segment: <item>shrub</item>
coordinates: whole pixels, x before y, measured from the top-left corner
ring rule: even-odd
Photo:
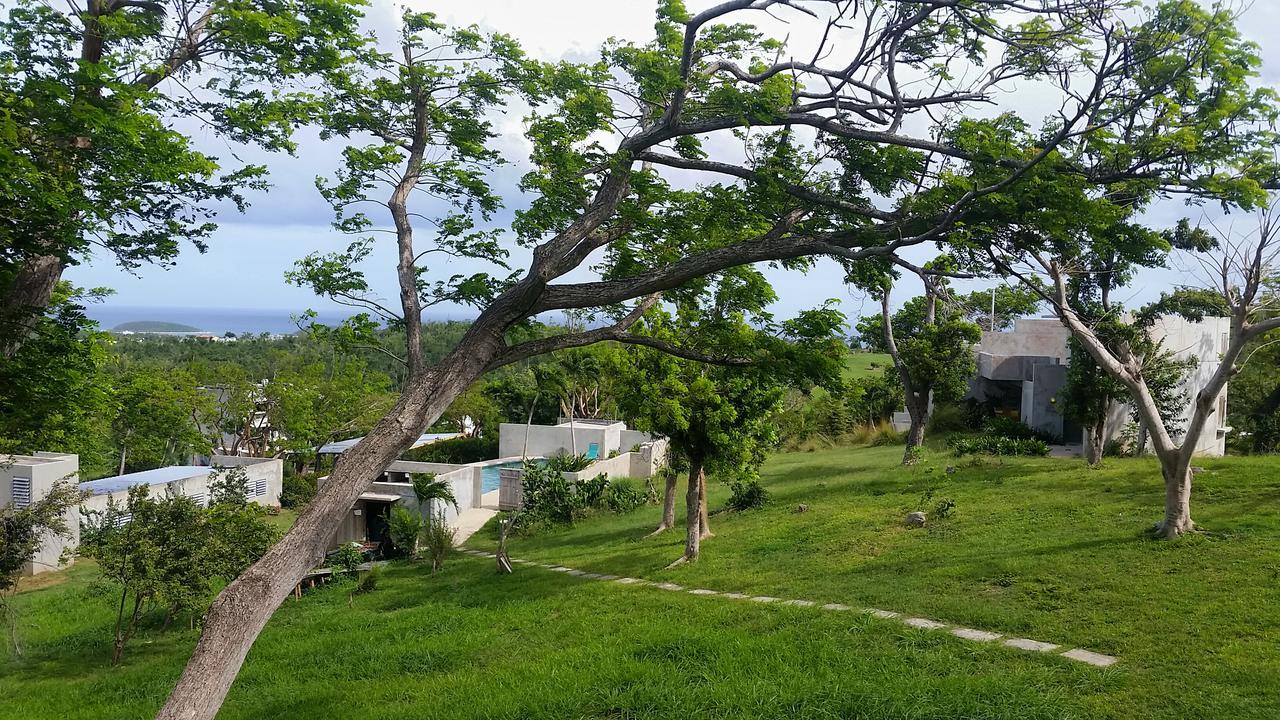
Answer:
[[[617,513],[624,513],[629,512],[647,503],[651,499],[648,490],[640,488],[630,478],[622,478],[609,483],[608,487],[604,494],[604,505],[611,511]]]
[[[890,422],[882,421],[878,423],[858,426],[845,436],[845,441],[852,445],[868,445],[873,446],[896,445],[904,442],[905,436],[894,428]]]
[[[364,562],[363,553],[358,543],[348,542],[341,545],[329,554],[328,558],[331,566],[335,573],[348,574],[355,572],[358,566]]]
[[[994,435],[982,435],[971,437],[953,437],[949,443],[957,455],[985,453],[986,454],[1008,456],[1044,456],[1048,454],[1049,448],[1048,444],[1042,440],[1034,438],[1026,438],[1018,439]]]
[[[420,547],[430,560],[432,564],[432,573],[438,572],[442,568],[447,557],[453,549],[455,537],[455,530],[447,524],[443,511],[437,517],[427,524],[421,535]]]
[[[603,506],[605,493],[610,483],[606,474],[601,473],[591,478],[577,481],[574,485],[574,490],[582,496],[582,502],[585,507],[592,508]]]
[[[756,478],[734,481],[730,483],[731,494],[726,506],[735,511],[743,511],[762,507],[768,502],[768,493]]]
[[[585,469],[594,462],[584,454],[575,455],[569,454],[563,454],[547,458],[546,463],[547,467],[551,468],[559,472],[578,472]]]
[[[574,484],[564,478],[560,471],[555,469],[548,463],[525,462],[523,474],[523,498],[522,511],[531,522],[541,520],[562,524],[571,523],[583,513],[587,507],[582,493],[578,492]]]
[[[464,464],[498,458],[498,438],[496,434],[486,435],[465,436],[437,441],[405,452],[403,458],[410,461]]]
[[[935,407],[928,420],[928,431],[936,433],[959,432],[969,430],[969,420],[963,407],[953,405],[940,405]]]
[[[1030,427],[1019,420],[1004,416],[994,416],[986,420],[985,431],[989,434],[1015,440],[1036,439],[1048,443],[1053,443],[1058,439],[1051,434]]]
[[[282,479],[282,488],[280,498],[281,507],[299,509],[303,507],[313,499],[317,491],[318,480],[324,473],[305,473],[286,476]]]
[[[414,558],[418,556],[419,539],[424,527],[423,517],[400,504],[395,504],[391,509],[391,513],[388,522],[388,532],[397,554]]]

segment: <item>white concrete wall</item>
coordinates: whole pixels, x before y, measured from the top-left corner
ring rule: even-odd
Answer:
[[[618,431],[611,426],[605,426],[576,423],[575,427],[528,425],[528,445],[525,453],[525,440],[526,424],[504,423],[499,426],[499,456],[503,458],[527,456],[532,457],[548,457],[573,453],[575,445],[577,454],[586,454],[591,443],[599,444],[599,457],[604,457],[617,448]],[[608,437],[613,437],[613,446],[608,445]]]
[[[278,506],[280,495],[282,491],[283,459],[261,458],[243,456],[213,455],[210,463],[214,467],[244,467],[251,487],[257,480],[265,480],[267,484],[267,494],[263,497],[254,497],[253,501],[263,505]]]
[[[48,494],[56,483],[64,481],[74,483],[79,481],[78,456],[73,454],[39,452],[32,456],[0,455],[0,507],[14,503],[12,484],[14,479],[27,480],[30,487],[30,502],[37,502]],[[23,567],[22,574],[33,575],[57,569],[63,565],[64,554],[69,565],[70,554],[63,552],[68,548],[74,548],[79,542],[79,509],[74,507],[67,510],[64,516],[71,534],[66,538],[51,536],[45,537],[29,562]]]
[[[1196,324],[1179,317],[1170,316],[1158,319],[1150,332],[1153,338],[1162,341],[1164,348],[1181,358],[1194,357],[1198,359],[1198,366],[1189,372],[1182,385],[1182,390],[1187,394],[1188,404],[1181,418],[1184,425],[1192,410],[1195,399],[1221,364],[1221,355],[1226,349],[1230,335],[1230,318],[1208,317]],[[1225,454],[1226,434],[1226,389],[1214,401],[1215,412],[1210,417],[1195,449],[1196,454],[1218,456]],[[1183,437],[1175,437],[1178,442]]]
[[[1021,318],[1016,320],[1012,330],[1003,332],[983,331],[977,351],[998,356],[1032,356],[1055,357],[1065,363],[1069,357],[1068,344],[1070,333],[1057,318]]]

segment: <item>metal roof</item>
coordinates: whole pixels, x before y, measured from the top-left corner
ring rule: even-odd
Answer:
[[[348,439],[336,441],[322,446],[317,452],[321,454],[340,454],[351,448],[364,437],[357,437]],[[411,447],[414,448],[429,444],[437,441],[461,436],[461,433],[433,433],[431,434],[424,434],[419,437]]]
[[[79,483],[79,488],[94,495],[108,494],[124,490],[137,485],[145,485],[154,486],[195,477],[206,477],[214,468],[207,466],[171,466]]]

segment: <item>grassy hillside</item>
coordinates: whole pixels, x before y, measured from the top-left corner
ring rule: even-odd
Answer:
[[[1272,718],[1280,714],[1280,511],[1280,478],[1274,458],[1207,460],[1198,481],[1197,519],[1209,533],[1172,543],[1147,540],[1141,533],[1160,506],[1154,464],[1144,460],[1110,462],[1104,470],[1088,472],[1076,461],[1045,459],[983,462],[944,472],[951,460],[935,453],[922,468],[900,469],[896,447],[779,455],[768,463],[764,476],[774,501],[762,511],[717,515],[698,565],[662,570],[680,551],[678,535],[640,540],[656,521],[657,508],[589,518],[570,528],[512,542],[513,554],[603,572],[670,580],[682,585],[886,608],[979,628],[1083,647],[1121,657],[1105,671],[1056,657],[971,642],[858,613],[751,603],[586,580],[521,565],[513,576],[495,576],[492,561],[459,556],[437,577],[419,565],[393,564],[375,592],[352,597],[342,588],[326,588],[285,604],[266,629],[228,699],[222,718],[1029,718]],[[0,655],[0,719],[146,718],[163,701],[194,641],[195,632],[143,630],[120,669],[108,667],[112,598],[95,587],[87,564],[17,596],[28,655],[20,661]],[[954,499],[952,515],[918,531],[901,527],[904,512]],[[713,508],[723,504],[723,489],[714,483]],[[487,533],[469,544],[492,549]]]
[[[882,373],[884,368],[892,364],[889,354],[854,351],[848,354],[843,375],[845,379],[849,380],[870,375],[877,375]]]
[[[641,576],[690,586],[885,608],[972,627],[1084,647],[1122,658],[1108,687],[1071,693],[1089,717],[1278,717],[1280,707],[1280,545],[1280,462],[1275,458],[1205,459],[1206,472],[1198,476],[1193,513],[1207,533],[1174,542],[1148,540],[1142,532],[1159,516],[1161,499],[1158,466],[1151,460],[1109,460],[1104,470],[1089,471],[1079,460],[1025,459],[963,463],[950,475],[944,470],[954,459],[935,453],[923,468],[899,468],[899,447],[786,454],[770,460],[763,474],[774,500],[765,510],[712,516],[713,538],[703,546],[703,559],[694,566],[662,569],[680,554],[683,530],[655,539],[640,540],[657,522],[658,509],[586,520],[577,527],[513,543],[512,554],[594,571]],[[950,516],[921,531],[903,527],[903,514],[916,509],[931,511],[945,498],[956,502]],[[711,506],[723,505],[719,487]]]

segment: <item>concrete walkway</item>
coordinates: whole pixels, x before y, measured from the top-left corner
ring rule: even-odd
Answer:
[[[869,608],[859,608],[837,603],[820,604],[812,600],[759,596],[700,588],[688,588],[669,582],[657,582],[636,578],[588,572],[571,568],[512,558],[513,563],[538,567],[588,580],[609,581],[632,587],[648,587],[675,592],[686,592],[691,595],[768,604],[775,604],[838,612],[853,611],[865,613],[881,619],[897,621],[909,626],[926,630],[945,631],[956,637],[973,642],[988,643],[999,641],[1005,646],[1021,650],[1058,655],[1071,660],[1102,668],[1108,667],[1118,662],[1119,658],[1080,648],[1068,648],[1058,644],[1020,637],[1006,637],[999,633],[951,625],[931,619],[909,616],[892,611]],[[477,557],[494,558],[495,554],[464,548],[460,552]]]
[[[455,520],[454,525],[455,535],[454,542],[455,546],[460,546],[498,513],[498,491],[494,490],[481,496],[481,507],[464,509]]]

